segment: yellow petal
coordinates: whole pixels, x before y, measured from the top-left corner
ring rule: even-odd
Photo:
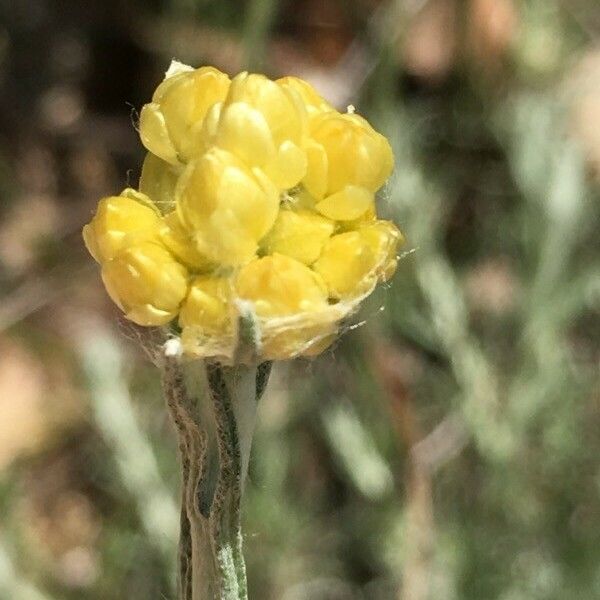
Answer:
[[[183,263],[189,268],[199,271],[204,271],[209,269],[214,266],[207,257],[199,252],[194,241],[194,236],[182,226],[176,211],[172,211],[162,219],[159,229],[159,235],[161,240],[170,251]]]
[[[292,188],[297,185],[304,176],[307,169],[307,161],[306,154],[301,148],[291,141],[285,141],[280,146],[274,159],[268,163],[264,168],[265,172],[279,189],[284,190]]]
[[[169,89],[182,79],[189,76],[188,73],[193,72],[194,68],[172,60],[169,69],[165,74],[165,78],[163,80],[157,87],[152,96],[152,102],[159,103]]]
[[[215,144],[223,108],[223,102],[217,102],[209,109],[204,119],[200,130],[198,134],[201,139],[200,148],[206,150],[211,146]],[[193,127],[196,129],[197,125]]]
[[[320,255],[324,245],[334,231],[334,223],[330,220],[307,210],[280,210],[276,221],[272,229],[262,241],[261,246],[267,254],[279,253],[295,259],[307,265],[312,264]]]
[[[305,150],[307,158],[307,171],[303,181],[304,186],[311,195],[319,199],[323,198],[327,190],[328,182],[327,176],[328,170],[328,157],[323,147],[310,139],[305,146]]]
[[[278,253],[252,261],[239,271],[236,282],[236,288],[240,299],[252,302],[253,309],[259,318],[261,343],[261,357],[266,360],[280,360],[302,355],[309,356],[318,353],[333,341],[337,327],[336,319],[326,314],[328,308],[326,287],[320,276],[300,262]]]
[[[201,150],[201,140],[197,133],[201,130],[202,122],[213,105],[224,101],[228,91],[230,82],[226,75],[211,67],[204,67],[194,70],[180,69],[177,73],[165,79],[157,89],[153,97],[153,101],[143,107],[140,117],[140,136],[147,149],[167,162],[175,165],[179,162],[187,162]]]
[[[214,147],[197,160],[190,163],[180,179],[176,191],[178,213],[182,223],[192,236],[199,252],[215,262],[228,266],[242,264],[252,258],[258,246],[258,242],[272,226],[275,221],[279,207],[279,196],[277,188],[259,169],[249,169],[247,165],[233,154],[219,148]]]
[[[261,166],[274,157],[275,153],[275,148],[270,130],[262,113],[245,103],[237,102],[228,105],[222,110],[216,138],[216,143],[222,148],[235,154],[250,165],[256,165]]]
[[[347,221],[357,219],[363,215],[373,206],[374,202],[373,194],[364,188],[350,185],[345,187],[340,191],[329,196],[316,205],[316,209],[323,215],[334,220]]]
[[[140,116],[139,127],[140,137],[143,144],[149,151],[171,164],[178,164],[178,155],[169,133],[164,116],[158,104],[150,103],[143,106]]]
[[[173,209],[175,201],[174,194],[176,184],[182,167],[172,165],[168,163],[151,153],[148,153],[143,163],[141,175],[139,182],[140,191],[152,199],[154,204],[157,206],[161,213],[165,213],[169,212]]]
[[[160,101],[160,108],[164,116],[167,129],[181,160],[188,161],[195,155],[197,138],[190,136],[190,129],[201,124],[210,108],[216,103],[221,102],[225,99],[230,85],[229,78],[218,70],[211,67],[203,67],[194,71],[180,75],[178,81],[167,89]]]
[[[232,80],[230,92],[226,103],[243,102],[251,106],[260,112],[266,120],[276,146],[288,140],[299,144],[303,130],[303,115],[299,113],[297,106],[283,89],[274,82],[262,75],[256,74],[241,73]]]
[[[387,280],[393,273],[396,263],[396,252],[398,244],[403,241],[400,232],[393,223],[386,221],[375,221],[356,230],[333,236],[326,244],[320,257],[313,266],[314,270],[320,274],[327,285],[331,298],[344,299],[357,297],[370,291],[378,280]]]
[[[327,101],[323,99],[311,84],[297,77],[291,76],[287,76],[276,80],[276,83],[286,89],[292,90],[299,95],[302,101],[306,107],[310,115],[322,112],[335,110]]]
[[[372,203],[369,207],[366,212],[356,219],[347,221],[342,221],[338,222],[338,232],[352,231],[358,229],[363,226],[367,224],[376,220],[377,218],[375,203]]]
[[[360,186],[374,192],[381,187],[391,172],[393,165],[393,156],[391,148],[386,138],[374,130],[365,119],[355,114],[341,114],[333,112],[328,112],[320,115],[311,122],[311,135],[315,142],[322,145],[328,157],[328,194],[338,192],[348,185]]]
[[[277,317],[302,312],[308,312],[321,310],[327,306],[326,289],[320,277],[302,263],[289,257],[278,254],[274,254],[253,261],[241,268],[237,276],[236,287],[239,297],[254,302],[256,314],[261,317]]]
[[[355,297],[367,292],[375,283],[376,277],[374,270],[376,263],[376,258],[370,246],[366,244],[359,232],[353,231],[333,236],[325,246],[320,257],[313,266],[314,270],[322,277],[328,287],[330,298],[343,299]]]
[[[127,244],[135,238],[151,238],[157,236],[158,232],[159,217],[156,210],[147,197],[143,196],[144,204],[128,196],[112,196],[103,199],[99,202],[96,214],[90,223],[84,227],[83,234],[85,245],[96,261],[101,263],[111,259]],[[130,193],[125,189],[125,194]]]
[[[199,329],[206,335],[216,335],[224,333],[231,328],[230,302],[232,293],[230,280],[224,278],[207,275],[196,278],[192,283],[188,295],[181,308],[179,318],[180,327],[196,327],[196,333]]]
[[[125,317],[129,320],[141,326],[154,326],[165,325],[174,319],[176,315],[176,311],[161,310],[150,304],[143,305],[139,305],[129,308],[125,314]]]
[[[127,318],[142,326],[162,325],[172,320],[177,313],[186,294],[188,285],[186,269],[174,259],[170,253],[160,244],[150,241],[145,241],[122,249],[114,258],[103,265],[102,278],[110,297],[124,311]]]

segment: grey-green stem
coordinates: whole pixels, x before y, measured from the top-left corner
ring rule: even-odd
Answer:
[[[242,492],[247,471],[255,422],[257,402],[266,387],[270,371],[270,363],[263,363],[257,366],[243,366],[227,367],[198,360],[183,363],[175,345],[166,344],[163,366],[163,386],[168,409],[177,431],[181,461],[182,483],[179,556],[178,600],[244,600],[248,598],[245,564],[242,552],[241,509]]]

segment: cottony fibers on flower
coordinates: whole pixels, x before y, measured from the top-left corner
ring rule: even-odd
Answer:
[[[240,316],[253,321],[259,359],[281,359],[318,354],[332,342],[341,320],[348,316],[379,282],[388,280],[395,270],[397,248],[403,238],[393,223],[376,219],[375,195],[393,171],[393,157],[389,142],[359,115],[338,112],[306,82],[292,76],[273,81],[262,75],[242,73],[232,79],[211,66],[194,69],[174,62],[148,104],[142,108],[139,129],[141,140],[147,150],[138,191],[129,189],[100,201],[96,214],[83,231],[86,247],[102,267],[102,276],[109,295],[131,321],[144,326],[172,325],[180,329],[185,354],[233,361],[238,345]]]

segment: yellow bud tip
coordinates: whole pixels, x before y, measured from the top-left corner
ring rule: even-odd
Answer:
[[[124,247],[135,240],[150,239],[156,236],[158,232],[159,217],[155,208],[146,196],[127,188],[121,196],[113,196],[105,198],[100,201],[95,215],[91,222],[84,227],[83,236],[87,249],[97,262],[102,263],[111,259]]]
[[[148,326],[166,324],[175,317],[186,294],[188,286],[188,277],[186,269],[173,258],[166,248],[154,241],[145,241],[125,248],[103,265],[102,272],[103,281],[111,298],[124,312],[126,317],[139,325]]]

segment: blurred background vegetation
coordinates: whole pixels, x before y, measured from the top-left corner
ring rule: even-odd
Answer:
[[[397,160],[396,171],[381,198],[381,213],[399,223],[409,242],[393,283],[373,297],[335,348],[316,360],[278,365],[261,407],[244,515],[252,599],[295,600],[594,600],[600,597],[600,245],[598,236],[600,157],[600,7],[597,0],[146,0],[0,0],[0,600],[172,599],[179,477],[174,436],[163,409],[158,375],[103,292],[96,267],[83,249],[80,232],[99,198],[138,182],[142,153],[133,124],[172,57],[197,66],[210,63],[232,74],[246,68],[305,77],[339,108],[352,104],[391,138]]]

